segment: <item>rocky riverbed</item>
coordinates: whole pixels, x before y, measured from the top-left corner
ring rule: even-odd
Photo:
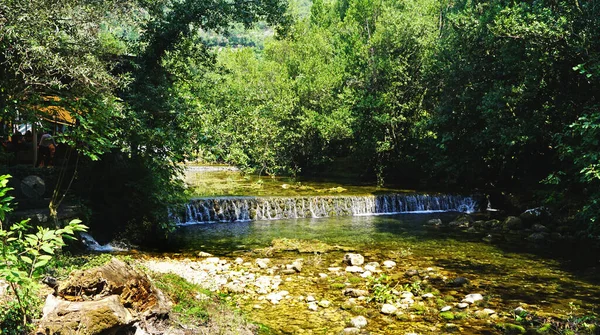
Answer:
[[[229,302],[249,314],[250,318],[271,328],[275,333],[288,334],[436,334],[458,332],[462,334],[520,334],[530,330],[540,332],[571,328],[581,333],[597,331],[593,322],[576,324],[572,322],[574,310],[557,302],[543,300],[546,294],[540,295],[540,301],[526,295],[522,301],[509,293],[514,292],[510,278],[503,282],[496,277],[490,279],[484,272],[479,276],[464,276],[451,267],[445,268],[423,259],[418,261],[407,251],[398,250],[388,259],[377,253],[366,252],[361,254],[344,247],[320,245],[319,250],[314,249],[315,242],[305,242],[293,240],[275,240],[271,247],[240,253],[235,257],[216,257],[204,252],[193,255],[173,255],[169,257],[141,257],[141,264],[151,272],[176,274],[211,291],[225,294]],[[531,283],[531,295],[544,291],[544,287]],[[573,297],[571,306],[582,306],[581,302]],[[578,310],[582,316],[594,311]],[[548,291],[555,289],[549,282]]]

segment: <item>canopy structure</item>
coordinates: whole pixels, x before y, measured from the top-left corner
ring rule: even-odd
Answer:
[[[45,101],[50,102],[48,105],[41,105],[33,106],[31,109],[39,112],[39,116],[45,120],[52,123],[64,125],[69,126],[73,126],[76,124],[76,120],[71,111],[67,110],[64,106],[56,105],[51,104],[51,102],[59,102],[61,98],[54,96],[46,96],[42,98]]]

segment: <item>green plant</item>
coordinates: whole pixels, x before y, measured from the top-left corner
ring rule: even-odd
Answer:
[[[394,300],[395,296],[392,292],[396,287],[390,287],[389,282],[390,279],[387,275],[383,274],[375,278],[371,277],[368,283],[368,287],[371,294],[367,299],[367,302],[371,302],[374,301],[380,303],[386,303]]]
[[[5,323],[12,325],[17,332],[27,330],[37,304],[37,293],[39,286],[38,282],[47,264],[54,256],[56,251],[65,246],[64,239],[75,239],[74,234],[79,231],[84,231],[88,228],[81,224],[81,220],[73,220],[63,228],[54,230],[46,228],[38,227],[36,233],[30,233],[32,228],[29,224],[29,220],[25,220],[12,224],[7,231],[4,226],[6,214],[12,210],[10,203],[14,198],[7,194],[11,190],[7,185],[10,175],[1,175],[0,180],[0,278],[6,281],[15,300],[10,305],[9,310],[0,314],[5,319],[0,319],[0,325],[2,329],[9,329]],[[18,320],[21,322],[18,326],[12,323]]]

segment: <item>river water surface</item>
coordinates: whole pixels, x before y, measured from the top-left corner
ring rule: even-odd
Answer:
[[[164,247],[166,251],[192,255],[200,250],[229,259],[268,257],[281,266],[301,257],[305,262],[301,272],[281,285],[294,298],[276,305],[264,304],[257,307],[255,300],[246,297],[237,300],[239,307],[277,333],[339,334],[353,317],[364,314],[370,322],[363,333],[380,334],[439,334],[455,330],[465,334],[494,334],[511,333],[498,324],[522,324],[531,333],[546,322],[557,324],[549,334],[569,334],[570,329],[577,329],[572,333],[598,333],[598,329],[582,330],[581,324],[595,319],[600,305],[600,289],[597,263],[574,264],[577,259],[587,258],[584,249],[565,255],[555,250],[572,248],[568,244],[558,245],[537,244],[524,239],[522,234],[431,226],[426,223],[435,218],[447,224],[461,213],[443,213],[361,216],[290,219],[244,222],[209,223],[180,226]],[[359,307],[348,307],[348,298],[340,288],[349,287],[373,290],[374,278],[383,276],[389,287],[401,290],[412,286],[419,308],[413,307],[393,316],[380,314],[381,303],[358,301]],[[392,260],[397,266],[367,278],[344,272],[343,256],[347,252],[358,253],[365,257],[365,263]],[[274,248],[274,242],[283,240],[315,245],[321,243],[333,247],[326,250],[313,250],[309,247],[284,250]],[[297,299],[309,295],[330,301],[332,306],[314,311],[306,309],[306,303]],[[481,293],[485,300],[464,310],[455,306],[469,293]],[[452,317],[440,318],[440,308],[452,306]],[[486,220],[496,213],[473,213],[474,219]],[[435,298],[429,301],[421,300],[418,295],[426,292],[434,292]],[[485,307],[496,313],[488,318],[477,314]],[[469,284],[457,286],[453,284],[458,277],[466,278]],[[513,312],[519,306],[528,311],[527,316]],[[330,267],[342,267],[341,273],[331,273]]]

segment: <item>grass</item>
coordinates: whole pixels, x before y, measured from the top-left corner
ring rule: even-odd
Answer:
[[[240,312],[236,310],[225,301],[229,297],[226,295],[216,295],[174,274],[153,274],[153,280],[156,286],[173,302],[173,306],[171,314],[172,321],[177,324],[183,324],[192,330],[194,334],[264,334],[262,335],[272,334],[272,332],[267,326],[260,324],[253,324],[247,320],[245,316]]]

